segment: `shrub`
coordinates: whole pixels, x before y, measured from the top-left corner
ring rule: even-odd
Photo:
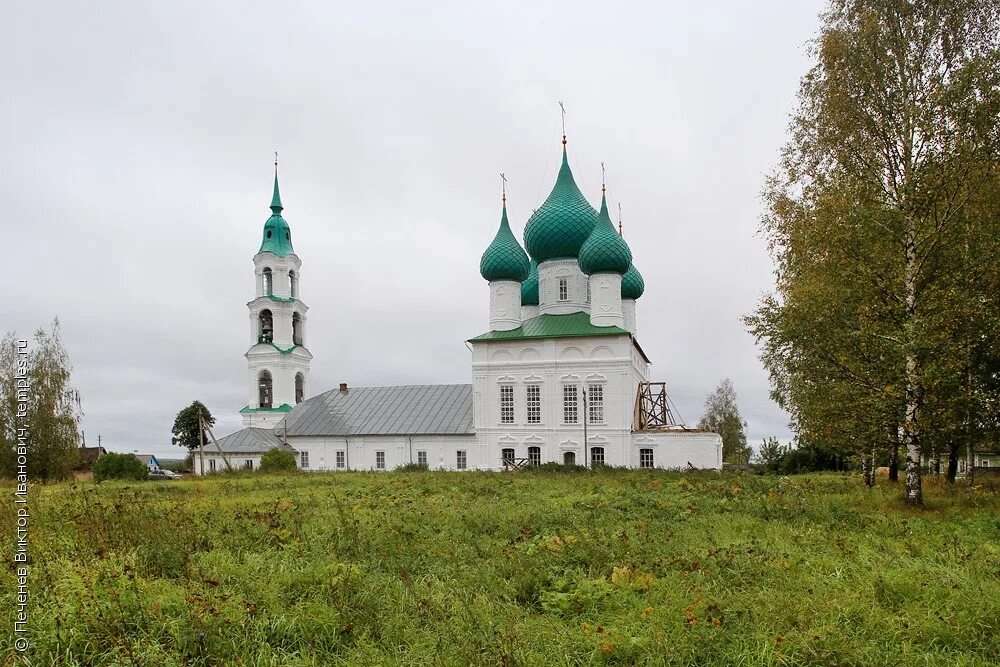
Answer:
[[[148,478],[148,468],[135,455],[131,454],[108,453],[98,459],[92,467],[93,479],[98,482],[110,479],[120,479],[143,480]]]
[[[260,471],[265,472],[280,472],[298,469],[295,453],[287,450],[277,448],[273,448],[262,455],[260,465]]]
[[[403,472],[424,472],[429,471],[429,466],[425,463],[409,463],[404,465],[397,468],[398,471]]]

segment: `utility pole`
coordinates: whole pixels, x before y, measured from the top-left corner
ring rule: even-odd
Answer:
[[[585,386],[582,387],[583,405],[583,448],[584,466],[588,466],[588,433],[587,426],[588,422],[587,405],[587,394]]]
[[[202,410],[199,407],[199,446],[200,470],[199,475],[205,475],[204,460],[204,424]]]

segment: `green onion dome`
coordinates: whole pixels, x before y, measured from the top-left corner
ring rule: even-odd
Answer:
[[[275,172],[274,187],[272,201],[270,206],[272,214],[264,224],[262,244],[258,252],[270,252],[276,255],[281,256],[294,252],[290,236],[290,229],[287,223],[281,215],[283,208],[280,198],[277,174]]]
[[[538,266],[535,261],[531,259],[529,277],[522,283],[521,292],[521,306],[539,306]]]
[[[628,271],[623,275],[621,287],[621,294],[623,299],[630,299],[635,300],[641,297],[644,292],[644,281],[642,276],[633,264],[630,264]]]
[[[598,214],[579,190],[569,166],[564,140],[562,163],[554,187],[542,206],[531,215],[526,225],[524,237],[526,247],[532,258],[539,263],[553,259],[576,258],[581,247],[595,226]]]
[[[579,265],[584,274],[591,275],[601,273],[615,273],[622,275],[627,272],[631,263],[631,252],[623,238],[615,230],[609,215],[605,196],[602,190],[602,197],[601,208],[596,225],[580,249],[579,256]]]
[[[505,280],[522,282],[529,276],[530,268],[529,258],[511,231],[508,221],[505,201],[504,203],[500,227],[495,237],[481,257],[480,268],[481,275],[488,281],[496,281]]]

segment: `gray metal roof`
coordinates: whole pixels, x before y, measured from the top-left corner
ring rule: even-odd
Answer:
[[[286,420],[288,436],[422,435],[433,434],[456,435],[474,434],[472,384],[455,385],[418,385],[350,388],[346,391],[331,390],[300,403],[289,413]]]
[[[263,453],[275,448],[286,449],[290,451],[295,451],[289,446],[284,444],[281,438],[270,429],[254,428],[246,428],[218,439],[218,445],[224,453]],[[214,444],[210,441],[205,444],[205,454],[210,455],[219,453]]]

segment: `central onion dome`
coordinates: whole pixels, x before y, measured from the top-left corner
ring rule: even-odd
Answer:
[[[524,237],[526,247],[532,258],[538,263],[553,259],[577,258],[580,249],[595,226],[598,214],[582,194],[569,167],[564,138],[562,163],[554,187],[542,206],[531,215],[526,225]]]
[[[579,256],[579,265],[581,270],[588,275],[603,273],[614,273],[622,275],[627,272],[631,264],[631,252],[624,240],[614,228],[609,215],[605,195],[602,188],[601,208],[596,225],[580,249]]]
[[[272,214],[264,224],[262,243],[258,252],[270,252],[279,256],[283,256],[293,252],[289,226],[281,214],[283,207],[281,203],[278,184],[277,172],[275,172],[273,195],[270,207]]]
[[[538,265],[535,261],[531,259],[529,277],[522,283],[521,292],[521,306],[535,306],[539,305]]]
[[[495,237],[481,257],[480,270],[482,277],[490,282],[504,280],[522,282],[529,276],[531,266],[527,255],[514,236],[509,226],[505,201],[504,202],[500,227]]]
[[[621,295],[623,299],[630,299],[635,300],[641,297],[644,292],[644,281],[642,276],[633,264],[630,264],[628,271],[623,276],[621,286]]]

